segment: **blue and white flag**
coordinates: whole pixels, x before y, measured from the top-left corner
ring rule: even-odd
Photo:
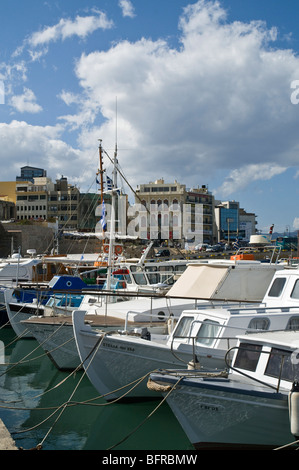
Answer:
[[[107,227],[106,217],[106,213],[105,204],[103,200],[102,207],[102,215],[100,220],[102,227],[103,231],[106,231]]]
[[[240,247],[239,240],[237,237],[233,245],[233,248],[238,249]]]
[[[106,175],[107,189],[108,190],[112,190],[113,188],[113,182],[111,178],[107,176]]]

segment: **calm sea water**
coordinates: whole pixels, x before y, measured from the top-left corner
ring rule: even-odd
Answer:
[[[96,405],[88,404],[75,404],[61,412],[61,406],[72,397],[72,402],[85,402],[99,395],[82,371],[72,375],[67,372],[58,371],[34,339],[15,340],[15,334],[11,328],[0,329],[0,339],[5,345],[5,365],[0,365],[0,417],[10,432],[18,447],[25,449],[32,449],[41,444],[43,450],[188,450],[192,450],[192,446],[166,403],[149,417],[158,404],[160,400],[126,404],[108,404],[102,399],[95,401]]]

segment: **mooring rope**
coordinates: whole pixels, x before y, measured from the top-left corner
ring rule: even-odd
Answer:
[[[153,415],[161,406],[176,387],[179,383],[184,377],[180,377],[178,380],[171,388],[165,396],[154,409],[144,420],[129,433],[122,439],[112,446],[105,450],[111,450],[118,446],[124,442],[132,435],[149,419],[153,416]]]

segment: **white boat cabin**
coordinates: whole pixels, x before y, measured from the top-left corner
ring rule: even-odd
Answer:
[[[238,376],[247,377],[254,379],[274,388],[277,392],[282,389],[290,390],[294,381],[299,379],[299,331],[276,331],[271,332],[254,333],[238,337],[238,345],[234,348],[234,356],[230,373],[230,377],[238,380]]]
[[[276,272],[261,304],[253,304],[241,306],[219,306],[216,302],[214,308],[209,304],[206,308],[202,306],[195,310],[185,310],[175,328],[168,341],[169,344],[192,344],[196,347],[203,347],[213,350],[226,350],[236,344],[236,336],[254,331],[299,330],[299,269],[285,269]]]

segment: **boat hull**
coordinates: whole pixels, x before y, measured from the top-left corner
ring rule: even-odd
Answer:
[[[251,392],[247,389],[236,389],[229,380],[223,379],[208,380],[204,379],[199,379],[188,384],[188,380],[179,383],[177,387],[167,396],[167,402],[195,449],[218,449],[275,448],[292,443],[296,440],[290,430],[287,393],[281,393],[257,390],[253,387]],[[178,379],[169,381],[164,378],[162,384],[174,384]],[[151,379],[156,380],[155,373]]]
[[[155,341],[151,341],[138,337],[122,335],[101,335],[88,326],[84,324],[84,314],[80,311],[73,311],[73,322],[74,334],[80,359],[91,382],[100,394],[105,396],[108,401],[116,399],[131,400],[151,398],[158,398],[156,392],[151,390],[147,386],[147,378],[152,371],[161,368],[175,368],[185,366],[193,359],[192,347],[188,347],[185,351],[181,349],[173,351],[167,343],[167,336],[157,335],[160,339]],[[221,368],[225,367],[224,352],[220,351],[218,356],[211,357],[207,359],[210,367]],[[200,362],[203,368],[207,364]]]

